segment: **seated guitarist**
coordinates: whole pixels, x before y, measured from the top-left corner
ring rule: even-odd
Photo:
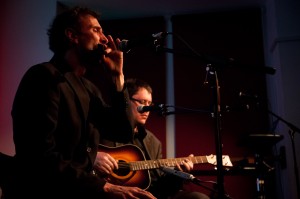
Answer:
[[[148,160],[156,160],[162,158],[162,144],[154,134],[144,127],[150,112],[139,113],[137,109],[138,106],[150,106],[152,103],[152,87],[147,83],[138,79],[127,79],[126,84],[132,105],[132,112],[134,127],[134,135],[126,140],[120,140],[112,135],[107,135],[106,139],[102,139],[100,143],[109,147],[118,147],[127,144],[135,145],[136,146],[143,151],[144,158]],[[182,190],[183,180],[176,176],[166,174],[159,169],[151,169],[146,171],[150,174],[149,186],[144,187],[159,199],[208,199],[209,197],[202,193],[198,192],[190,192]],[[109,175],[121,167],[119,162],[110,154],[108,152],[99,150],[97,156],[94,166],[96,171],[102,175]],[[175,165],[177,170],[188,172],[193,168],[193,163],[187,158],[180,164]]]

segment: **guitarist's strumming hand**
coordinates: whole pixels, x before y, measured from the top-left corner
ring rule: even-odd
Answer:
[[[102,152],[97,152],[97,155],[94,163],[94,167],[97,171],[98,174],[98,172],[104,175],[107,175],[112,173],[112,171],[118,169],[118,164],[116,160],[110,155],[108,153]]]
[[[190,172],[193,168],[194,164],[193,163],[189,158],[194,157],[194,156],[195,155],[191,154],[181,162],[180,163],[176,163],[176,167],[175,168],[180,171],[186,172]]]

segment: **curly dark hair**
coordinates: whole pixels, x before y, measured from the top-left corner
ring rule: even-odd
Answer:
[[[126,82],[126,86],[128,90],[129,96],[130,97],[131,97],[138,92],[140,88],[145,88],[148,92],[152,94],[152,87],[146,82],[140,79],[134,78],[129,78],[124,82]]]
[[[100,14],[88,8],[76,6],[62,13],[57,15],[54,19],[50,27],[47,32],[47,33],[49,37],[49,47],[52,52],[60,54],[64,53],[68,48],[69,42],[69,41],[65,34],[65,30],[68,28],[71,28],[75,30],[80,30],[80,25],[79,21],[82,16],[90,15],[98,19],[99,21],[100,15]]]

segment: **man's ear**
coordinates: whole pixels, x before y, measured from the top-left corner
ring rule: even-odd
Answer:
[[[75,43],[79,42],[78,41],[78,36],[77,32],[73,29],[71,28],[67,28],[65,31],[65,35],[66,35],[70,42]]]

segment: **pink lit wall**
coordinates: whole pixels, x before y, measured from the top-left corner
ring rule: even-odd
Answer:
[[[0,108],[0,152],[12,155],[15,153],[14,148],[12,134],[12,122],[10,113],[14,96],[18,85],[24,73],[28,68],[30,66],[39,62],[47,60],[51,57],[51,51],[48,50],[48,42],[46,32],[50,21],[55,14],[56,8],[56,1],[50,1],[29,0],[24,1],[10,0],[1,1],[0,12],[0,25],[1,29],[0,34]]]

